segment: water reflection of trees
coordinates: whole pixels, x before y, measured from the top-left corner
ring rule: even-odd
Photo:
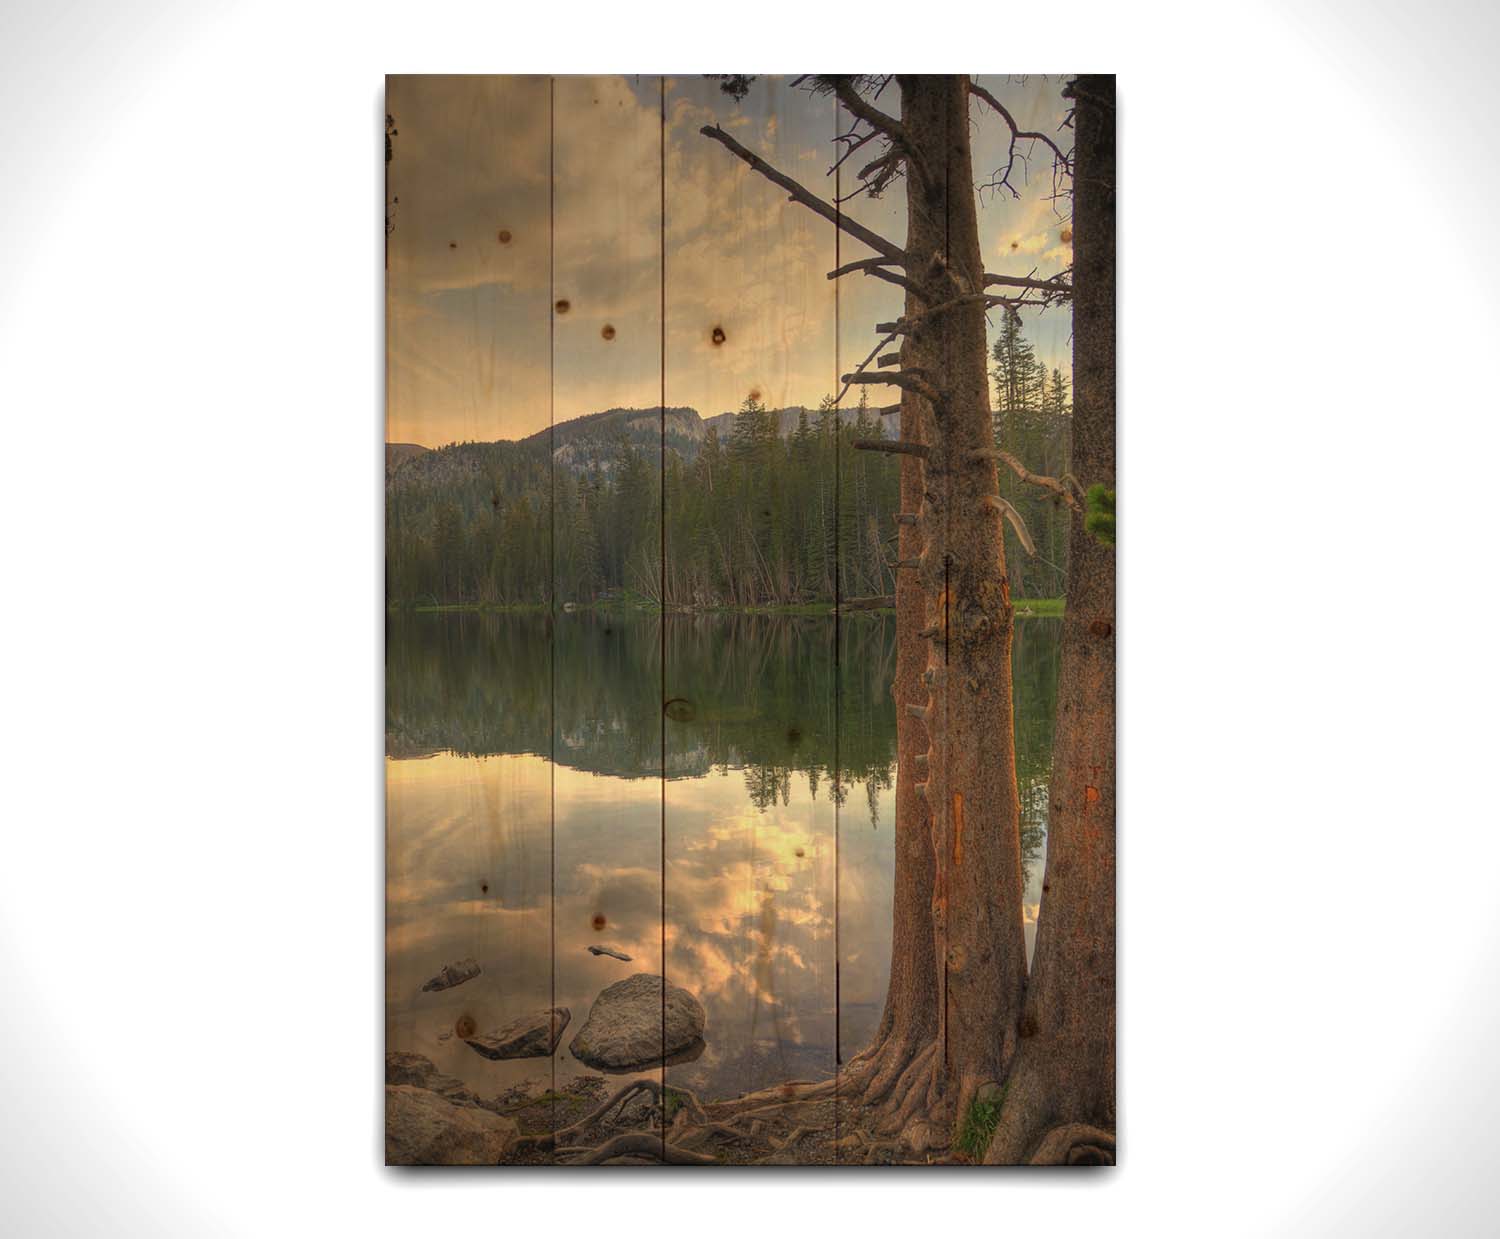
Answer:
[[[894,624],[890,617],[861,613],[839,623],[839,657],[834,657],[835,626],[830,618],[729,615],[614,616],[598,613],[560,614],[551,631],[543,614],[391,615],[387,633],[387,754],[397,758],[449,750],[465,755],[533,753],[580,770],[626,778],[661,777],[665,726],[665,767],[668,778],[693,778],[715,771],[742,769],[750,802],[760,809],[789,801],[793,778],[806,778],[814,796],[824,789],[841,805],[862,784],[873,824],[880,794],[894,780],[895,712],[889,689],[894,655]],[[1042,839],[1056,687],[1058,620],[1031,619],[1017,624],[1014,653],[1017,765],[1023,809],[1023,846],[1033,855]],[[667,654],[666,696],[679,702],[664,721],[662,709],[662,646]]]

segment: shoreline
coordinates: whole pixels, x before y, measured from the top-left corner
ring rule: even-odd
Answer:
[[[773,617],[831,618],[838,610],[843,616],[858,615],[893,616],[895,607],[846,606],[838,609],[832,603],[784,604],[760,606],[718,606],[661,608],[657,606],[605,602],[588,604],[566,604],[561,609],[561,614],[579,614],[659,616],[663,614],[679,616],[751,615]],[[543,604],[454,603],[425,603],[421,604],[387,604],[387,615],[475,614],[486,615],[522,614],[547,614],[550,608]],[[1024,598],[1014,600],[1014,613],[1018,618],[1061,617],[1064,613],[1064,598]]]

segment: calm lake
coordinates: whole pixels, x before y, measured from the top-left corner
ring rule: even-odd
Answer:
[[[668,1066],[667,1080],[716,1098],[786,1080],[822,1078],[868,1042],[879,1019],[889,967],[895,762],[894,619],[859,615],[834,620],[736,615],[643,617],[582,613],[558,615],[552,634],[545,615],[392,615],[387,637],[387,1049],[418,1052],[486,1097],[525,1080],[550,1087],[589,1071],[567,1048],[602,988],[642,970],[664,975],[696,994],[708,1014],[704,1049],[697,1059]],[[1027,942],[1030,950],[1039,895],[1061,620],[1018,619],[1015,645],[1017,761],[1028,855]],[[555,1005],[570,1007],[573,1016],[552,1058],[490,1062],[452,1033],[462,1019],[486,1033],[518,1015]],[[421,992],[445,962],[477,958],[483,975],[446,991]],[[609,945],[633,957],[629,963],[589,953],[590,944]]]

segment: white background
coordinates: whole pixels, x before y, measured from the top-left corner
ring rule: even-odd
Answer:
[[[934,5],[655,5],[83,3],[9,4],[0,20],[0,510],[5,781],[0,869],[0,1229],[19,1235],[466,1235],[543,1229],[614,1235],[922,1234],[943,1231],[1180,1235],[1493,1234],[1497,1008],[1494,517],[1497,292],[1495,8],[1457,3]],[[1122,757],[1119,1169],[1102,1173],[399,1173],[380,1167],[381,889],[381,75],[387,71],[801,70],[824,67],[1119,72]]]

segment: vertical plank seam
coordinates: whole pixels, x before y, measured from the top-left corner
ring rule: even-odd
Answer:
[[[842,641],[841,568],[838,533],[841,511],[839,478],[841,473],[840,444],[842,437],[841,409],[836,405],[834,410],[835,440],[835,500],[834,519],[835,541],[834,682],[834,788],[841,786],[842,689],[841,650]],[[841,888],[840,855],[841,809],[839,798],[836,794],[833,798],[834,818],[834,970],[835,992],[834,1159],[836,1164],[841,1160],[839,1150],[841,1105],[840,1092],[842,1064],[841,1015]],[[835,218],[834,225],[835,271],[841,266],[841,165],[838,159],[837,141],[842,105],[835,96],[834,108]],[[834,370],[835,392],[840,391],[841,307],[840,280],[834,280],[835,307]]]
[[[555,291],[555,76],[549,76],[549,291],[547,311],[549,327],[549,547],[548,611],[547,616],[549,665],[549,920],[550,978],[549,1028],[554,1020],[557,1001],[556,946],[556,635],[555,575],[556,569],[555,334],[556,319]],[[551,1082],[551,1131],[557,1131],[557,1058],[555,1045],[549,1055]],[[555,1143],[551,1158],[556,1163]]]
[[[659,700],[657,712],[660,740],[660,965],[661,1104],[659,1110],[661,1126],[662,1162],[666,1163],[666,1036],[665,1032],[667,971],[665,930],[666,872],[666,717],[664,711],[667,694],[667,612],[665,559],[666,555],[666,488],[665,484],[666,404],[665,362],[666,358],[666,206],[665,183],[666,133],[665,76],[659,78],[659,402],[659,590],[660,606],[659,629]]]
[[[942,723],[945,740],[943,747],[943,788],[952,793],[952,759],[953,739],[948,717],[951,688],[948,672],[951,651],[950,620],[952,600],[950,578],[954,481],[951,468],[945,471],[943,561],[943,580],[944,638],[943,653],[944,675],[942,699],[944,717]],[[953,138],[951,132],[952,106],[944,108],[944,259],[951,264],[951,166]],[[945,909],[943,940],[943,1015],[941,1023],[944,1041],[942,1066],[946,1077],[950,1064],[951,1014],[949,1010],[949,958],[951,918]],[[949,846],[948,834],[953,826],[950,814],[942,843]],[[945,881],[945,899],[952,901],[953,891]],[[936,407],[933,416],[936,421]]]

